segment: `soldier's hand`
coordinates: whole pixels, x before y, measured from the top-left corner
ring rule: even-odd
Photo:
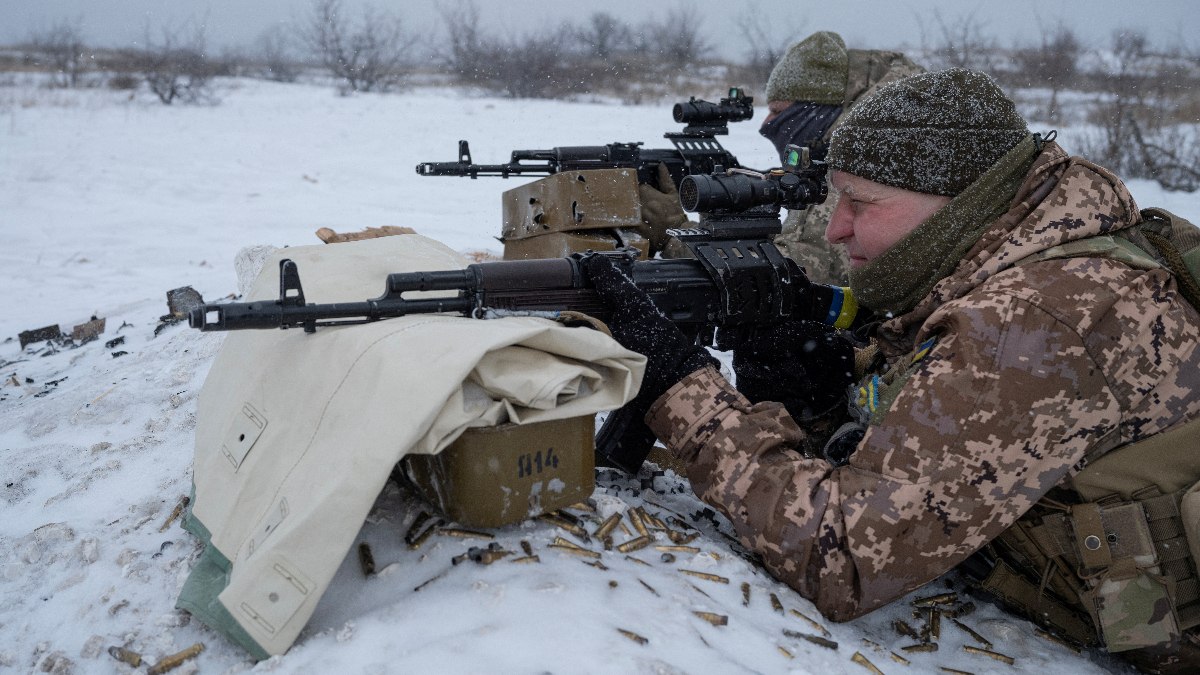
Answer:
[[[650,240],[651,248],[656,251],[661,250],[666,244],[668,238],[666,234],[667,229],[683,227],[688,223],[688,216],[681,206],[675,185],[665,164],[659,163],[657,168],[659,188],[643,183],[638,186],[643,221],[646,226],[646,235]]]
[[[612,317],[608,324],[614,338],[625,347],[647,357],[647,366],[639,393],[631,404],[648,411],[651,404],[672,386],[694,371],[717,362],[704,348],[687,339],[676,325],[669,320],[653,303],[645,292],[637,287],[630,278],[603,255],[593,254],[582,258],[581,265],[601,299],[612,308]]]
[[[793,320],[748,334],[722,334],[719,341],[733,350],[732,365],[738,390],[752,402],[773,401],[782,403],[796,420],[807,420],[822,415],[843,402],[846,390],[854,378],[854,350],[852,342],[836,329],[818,322]]]

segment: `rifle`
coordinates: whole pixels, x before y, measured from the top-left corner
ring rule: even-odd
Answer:
[[[658,187],[656,164],[665,163],[675,185],[679,186],[685,176],[709,174],[718,166],[739,167],[736,157],[723,148],[715,136],[728,134],[727,122],[747,120],[753,117],[753,98],[745,96],[740,88],[730,88],[729,96],[716,103],[692,98],[688,101],[673,105],[673,116],[676,122],[688,124],[681,132],[670,132],[663,134],[676,147],[667,149],[642,149],[643,142],[617,142],[600,146],[565,146],[542,150],[513,150],[508,164],[478,165],[473,163],[468,141],[459,140],[458,162],[424,162],[416,165],[416,173],[425,176],[452,176],[476,178],[480,176],[545,175],[566,171],[624,168],[636,169],[639,182]]]
[[[789,156],[789,167],[761,174],[739,169],[686,177],[680,187],[681,204],[687,211],[701,210],[699,227],[672,231],[696,256],[690,259],[636,260],[636,251],[591,252],[564,258],[475,263],[462,269],[388,274],[382,296],[361,302],[306,304],[296,262],[280,260],[280,292],[278,300],[204,305],[189,312],[189,326],[205,331],[299,327],[310,333],[321,327],[359,324],[412,314],[454,312],[477,318],[569,312],[581,312],[607,321],[612,311],[601,301],[579,263],[584,255],[609,255],[665,315],[700,345],[721,348],[718,332],[758,330],[786,320],[808,319],[851,330],[865,323],[869,316],[859,315],[847,289],[811,283],[794,261],[784,257],[772,242],[781,229],[779,207],[795,209],[823,202],[826,195],[825,164],[809,161],[806,149],[796,149]],[[656,439],[642,421],[645,412],[625,407],[609,415],[596,438],[597,463],[636,473]],[[418,291],[458,291],[451,297],[406,299],[403,294]]]

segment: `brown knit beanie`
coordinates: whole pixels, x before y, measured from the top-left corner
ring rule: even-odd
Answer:
[[[826,104],[841,104],[845,95],[848,69],[848,57],[844,41],[837,33],[822,31],[814,34],[790,47],[771,72],[766,87],[766,101],[805,101]]]
[[[955,197],[977,179],[1029,133],[1025,122],[1011,101],[988,75],[980,72],[955,68],[942,71],[915,75],[881,87],[871,96],[862,100],[846,114],[832,136],[826,162],[832,168],[880,183],[918,192]]]

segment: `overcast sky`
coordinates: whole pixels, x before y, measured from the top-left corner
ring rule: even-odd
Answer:
[[[1068,25],[1088,45],[1100,46],[1110,41],[1115,29],[1142,30],[1158,42],[1195,48],[1200,45],[1200,4],[1195,0],[691,0],[591,0],[477,0],[485,26],[521,34],[559,24],[563,19],[581,21],[595,11],[607,11],[633,23],[665,15],[669,8],[684,6],[698,11],[707,41],[716,45],[725,36],[738,43],[737,19],[748,11],[758,11],[777,34],[772,39],[798,39],[818,29],[840,31],[851,47],[902,47],[937,41],[938,32],[935,11],[950,25],[968,15],[1003,45],[1036,42],[1044,26]],[[313,0],[0,0],[0,45],[19,42],[62,21],[80,22],[87,42],[105,46],[125,46],[141,40],[148,26],[154,33],[164,27],[177,28],[188,22],[203,23],[209,44],[217,48],[248,44],[273,25],[287,25],[310,10]],[[439,33],[438,7],[453,7],[458,0],[342,0],[355,14],[365,4],[401,15],[413,29],[432,37]],[[743,53],[736,46],[722,55],[735,58]]]

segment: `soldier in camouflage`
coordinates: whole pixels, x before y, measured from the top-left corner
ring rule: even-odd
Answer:
[[[765,88],[768,110],[760,131],[774,145],[781,155],[788,144],[810,147],[814,159],[823,159],[832,132],[851,107],[882,85],[924,71],[903,55],[894,51],[849,49],[837,33],[822,30],[792,45],[771,72]],[[824,240],[825,227],[836,204],[836,196],[832,195],[822,204],[802,210],[790,211],[775,242],[782,252],[798,262],[812,281],[825,284],[846,285],[849,268],[845,252]],[[669,182],[665,195],[647,184],[639,187],[644,217],[653,232],[663,232],[670,227],[681,227],[688,221]],[[686,255],[678,244],[667,244],[662,257]]]
[[[1167,270],[1135,268],[1112,257],[1056,257],[1057,247],[1132,227],[1141,219],[1133,199],[1118,177],[1028,130],[1009,98],[983,73],[954,69],[915,76],[887,85],[845,115],[833,135],[827,159],[840,197],[826,236],[849,251],[851,288],[860,303],[885,318],[872,328],[878,352],[855,386],[810,381],[831,358],[846,364],[849,346],[835,337],[788,345],[769,337],[734,354],[738,383],[762,361],[788,364],[793,381],[757,378],[754,397],[739,392],[654,309],[627,299],[640,291],[598,256],[586,261],[599,289],[617,304],[612,334],[626,346],[647,355],[650,365],[639,398],[654,399],[646,419],[661,441],[684,463],[695,493],[727,515],[742,543],[761,554],[767,567],[834,620],[845,621],[880,607],[947,573],[1013,526],[1051,491],[1068,500],[1073,478],[1087,463],[1112,450],[1179,427],[1200,416],[1200,318]],[[1193,631],[1137,663],[1152,671],[1165,664],[1199,665]],[[775,402],[799,395],[813,402],[802,414]],[[780,335],[798,334],[790,325]]]

